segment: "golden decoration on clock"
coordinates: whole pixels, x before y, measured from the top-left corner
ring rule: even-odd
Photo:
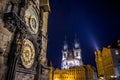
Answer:
[[[22,63],[25,68],[30,68],[32,65],[34,61],[35,54],[35,50],[33,45],[31,41],[27,39],[24,39],[23,41],[21,53],[21,59]]]

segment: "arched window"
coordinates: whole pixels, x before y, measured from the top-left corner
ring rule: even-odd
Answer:
[[[76,52],[76,56],[78,56],[78,52]]]
[[[65,53],[64,55],[65,59],[67,56]]]

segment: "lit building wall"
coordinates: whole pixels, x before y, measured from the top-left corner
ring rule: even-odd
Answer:
[[[86,66],[87,68],[86,67],[88,75],[87,79],[90,80],[93,78],[93,69],[91,68],[92,67],[88,65]]]
[[[105,47],[100,51],[101,50],[95,51],[95,59],[97,68],[98,76],[98,77],[102,77],[101,76],[105,78],[107,80],[111,79],[112,78],[119,78],[120,76],[120,47],[117,42],[117,47],[115,44],[113,47],[113,45],[106,47]]]
[[[98,75],[98,77],[104,75],[103,63],[102,59],[103,61],[101,51],[99,50],[97,51],[95,51],[95,60],[97,69]]]
[[[104,70],[105,74],[104,72],[105,77],[107,80],[111,78],[109,77],[114,74],[114,71],[112,57],[111,52],[109,48],[103,48],[102,53],[103,64]]]
[[[94,75],[95,70],[94,69],[91,65],[85,65],[87,66],[83,65],[85,66],[79,66],[81,67],[75,66],[77,67],[71,67],[68,69],[64,69],[60,70],[58,69],[52,70],[50,71],[50,75],[53,75],[53,79],[51,76],[50,79],[51,80],[97,80],[97,77],[93,77],[97,75]]]
[[[45,64],[47,59],[46,60],[46,55],[47,51],[46,53],[47,47],[47,39],[48,41],[47,29],[48,17],[49,13],[48,12],[44,12],[43,15],[43,23],[41,31],[42,29],[42,40],[41,45],[42,47],[40,55],[40,59],[42,64]]]
[[[116,49],[112,48],[111,50],[112,54],[110,55],[112,55],[114,70],[113,68],[114,72],[115,75],[120,77],[120,49]]]

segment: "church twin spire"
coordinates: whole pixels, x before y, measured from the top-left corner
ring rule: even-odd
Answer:
[[[75,38],[74,47],[74,49],[76,49],[80,48],[80,46],[79,42],[77,38]]]
[[[65,39],[64,44],[63,51],[67,51],[68,50],[68,46],[66,36]]]
[[[79,41],[75,36],[74,45],[73,49],[79,49],[80,47]],[[68,47],[67,38],[65,36],[64,46],[63,47],[63,51],[67,51],[69,48]]]
[[[66,38],[65,36],[64,47],[63,45],[62,56],[62,61],[61,68],[64,69],[69,69],[69,67],[75,66],[79,66],[83,65],[81,54],[81,51],[79,42],[77,38],[75,38],[74,42],[73,51],[69,50]]]

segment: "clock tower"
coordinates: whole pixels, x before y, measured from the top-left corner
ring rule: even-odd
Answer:
[[[48,14],[50,10],[49,3],[49,1],[47,0],[8,0],[10,1],[6,1],[6,8],[3,12],[3,19],[4,27],[12,34],[11,36],[11,40],[9,44],[9,47],[6,52],[7,55],[5,56],[7,57],[6,62],[7,60],[6,66],[7,64],[6,80],[48,80],[49,70],[47,63],[46,55],[47,43],[47,26]]]

